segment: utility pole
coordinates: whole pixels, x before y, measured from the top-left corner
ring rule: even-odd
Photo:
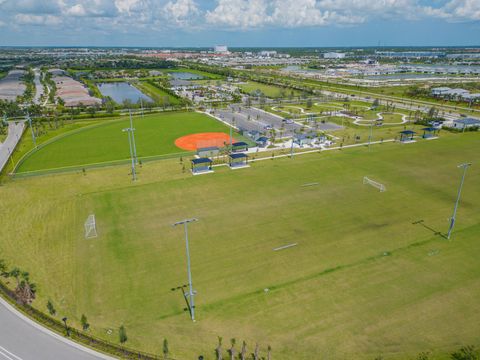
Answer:
[[[138,178],[136,178],[135,159],[133,152],[131,135],[132,133],[132,136],[135,129],[133,128],[126,128],[121,130],[124,132],[127,132],[128,136],[130,153],[131,159],[131,165],[132,177],[132,181],[134,181]]]
[[[37,146],[36,139],[32,125],[32,122],[28,112],[27,113],[26,117],[29,124],[31,131],[32,139],[35,149]]]
[[[447,236],[447,239],[450,239],[451,234],[453,230],[456,219],[456,214],[461,194],[467,169],[469,167],[473,164],[470,163],[465,163],[458,165],[457,168],[463,168],[463,173],[458,191],[453,213],[453,214],[450,220],[450,225]]]
[[[195,218],[190,218],[192,219],[187,219],[174,223],[172,226],[184,225],[185,236],[186,248],[187,263],[187,267],[189,286],[189,293],[184,295],[189,298],[189,309],[191,318],[194,323],[195,321],[195,309],[194,296],[196,295],[196,291],[193,289],[192,280],[191,270],[190,257],[189,247],[188,234],[188,223],[199,221]]]

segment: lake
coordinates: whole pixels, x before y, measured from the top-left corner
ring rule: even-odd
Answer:
[[[152,102],[151,98],[141,92],[140,90],[126,82],[113,82],[111,83],[99,83],[98,88],[102,95],[105,96],[111,97],[116,103],[121,104],[126,100],[136,103],[141,99],[146,102]]]
[[[188,72],[170,72],[169,74],[173,79],[178,80],[192,80],[203,79],[203,76],[196,74]]]

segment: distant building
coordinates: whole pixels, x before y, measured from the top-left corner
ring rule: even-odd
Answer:
[[[395,58],[443,58],[447,57],[445,52],[423,51],[404,51],[400,52],[390,51],[376,51],[375,54],[380,57]]]
[[[228,52],[228,47],[225,45],[216,45],[214,48],[214,52],[217,53],[228,53],[229,51]]]
[[[472,118],[464,118],[462,119],[458,119],[453,121],[453,126],[451,127],[458,129],[463,129],[475,127],[480,128],[480,120]]]
[[[273,57],[277,56],[277,51],[261,51],[259,54],[260,56],[265,57]]]
[[[459,88],[454,89],[447,87],[440,87],[436,88],[431,88],[431,95],[437,97],[453,99],[468,101],[475,101],[480,100],[480,93],[476,93],[472,94],[467,90]]]
[[[328,59],[342,59],[346,57],[346,55],[345,53],[333,52],[328,52],[323,54],[323,58]]]

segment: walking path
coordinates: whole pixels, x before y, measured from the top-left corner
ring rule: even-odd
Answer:
[[[9,122],[8,130],[8,134],[6,140],[2,143],[0,143],[0,171],[2,171],[10,157],[11,154],[17,145],[21,137],[25,127],[25,121],[19,122]]]

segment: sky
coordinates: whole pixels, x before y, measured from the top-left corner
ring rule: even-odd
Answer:
[[[0,46],[116,46],[169,47],[210,47],[221,44],[233,47],[281,47],[408,46],[480,46],[480,0],[83,0],[0,0]]]

